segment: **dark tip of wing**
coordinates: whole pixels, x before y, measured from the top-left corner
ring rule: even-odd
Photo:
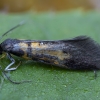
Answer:
[[[91,64],[94,64],[92,65],[96,66],[96,68],[100,69],[100,45],[92,39],[90,37],[84,36],[79,36],[72,39],[62,41],[65,42],[69,43],[74,46],[80,50],[82,50],[88,55],[89,59],[92,59],[90,60]]]

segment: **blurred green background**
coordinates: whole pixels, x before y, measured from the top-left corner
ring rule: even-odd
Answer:
[[[18,1],[12,0],[0,0],[0,35],[1,35],[8,30],[22,21],[25,21],[26,23],[13,31],[2,39],[1,42],[8,38],[24,39],[41,40],[50,40],[67,39],[72,38],[76,36],[82,35],[86,35],[89,36],[99,43],[100,43],[100,0],[16,0]],[[19,62],[21,59],[22,63],[18,69],[6,74],[14,81],[30,80],[33,82],[16,85],[9,82],[2,74],[2,72],[0,72],[0,100],[99,100],[100,98],[100,71],[97,72],[97,77],[95,80],[93,71],[89,71],[85,70],[83,71],[79,71],[63,69],[53,66],[40,63],[31,61],[24,60],[18,57],[14,57],[16,61],[15,67]],[[0,65],[3,69],[10,63],[9,58],[5,57],[2,59],[0,59]]]

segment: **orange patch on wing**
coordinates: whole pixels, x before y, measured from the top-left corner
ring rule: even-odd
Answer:
[[[56,51],[46,51],[45,54],[49,54],[50,56],[54,56],[59,58],[60,60],[69,59],[71,58],[69,57],[71,57],[69,53],[66,53],[66,54],[61,51],[62,50],[58,50]]]
[[[24,43],[19,43],[20,48],[28,48],[28,44]]]
[[[32,59],[28,57],[27,58],[27,54],[28,44],[24,43],[19,43],[20,50],[21,49],[24,53],[24,55],[22,57],[25,59]]]
[[[54,62],[55,65],[59,65],[59,62],[57,61]]]

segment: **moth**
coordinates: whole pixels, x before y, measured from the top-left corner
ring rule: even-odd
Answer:
[[[89,37],[85,36],[79,36],[72,39],[60,40],[49,41],[47,40],[29,40],[11,39],[7,39],[0,44],[0,55],[1,55],[5,52],[10,60],[12,62],[5,68],[5,72],[6,71],[16,70],[18,68],[11,68],[11,66],[15,63],[15,59],[11,56],[13,55],[24,58],[25,59],[31,60],[43,63],[57,66],[63,68],[76,70],[85,69],[100,69],[100,45],[93,40]],[[5,34],[1,35],[4,36]],[[21,25],[17,25],[18,26],[17,27]],[[15,29],[16,27],[15,25]],[[10,30],[12,30],[11,28]],[[7,35],[7,32],[6,33]]]
[[[5,71],[10,71],[15,70],[18,68],[16,67],[10,67],[15,63],[15,59],[11,56],[13,55],[24,58],[25,59],[31,60],[47,64],[52,65],[54,65],[63,68],[75,70],[80,70],[84,69],[93,70],[100,69],[100,45],[92,39],[90,37],[84,36],[79,36],[71,39],[61,40],[47,41],[49,40],[30,40],[12,39],[7,39],[0,44],[0,55],[3,55],[1,54],[6,53],[8,57],[11,62],[5,69]],[[22,24],[18,24],[18,25],[14,27],[2,35],[1,38],[7,34],[14,29],[20,26]]]

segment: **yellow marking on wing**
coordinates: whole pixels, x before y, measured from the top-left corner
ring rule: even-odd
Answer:
[[[67,59],[71,59],[69,58],[71,57],[69,53],[64,53],[60,50],[56,50],[58,51],[45,51],[45,54],[49,54],[48,55],[57,57],[61,60]]]
[[[57,55],[60,60],[69,59],[71,58],[69,57],[71,57],[69,53],[63,53],[61,50]]]
[[[25,59],[32,59],[28,57],[27,58],[27,54],[28,44],[24,43],[19,43],[20,50],[21,49],[24,53],[24,55],[22,57]]]
[[[62,60],[66,59],[70,59],[71,55],[68,53],[64,53],[60,50],[55,51],[49,50],[44,49],[46,50],[43,49],[41,50],[42,49],[38,50],[36,50],[32,49],[32,54],[35,54],[33,55],[37,54],[42,55],[43,54],[44,55],[48,55],[48,57],[51,56],[57,57],[58,59]],[[45,59],[51,60],[53,59],[47,58]]]
[[[45,55],[46,54],[46,55],[54,56],[57,57],[58,59],[60,59],[60,60],[64,60],[64,59],[70,59],[71,55],[69,53],[63,53],[63,51],[60,50],[49,50],[49,48],[50,46],[46,44],[42,44],[37,42],[34,43],[31,43],[31,48],[32,48],[32,54],[36,55],[35,54],[44,54]],[[21,50],[23,50],[24,52],[23,58],[25,58],[25,59],[31,59],[29,57],[27,57],[27,49],[28,49],[28,44],[25,43],[19,43],[19,46],[20,46]],[[50,58],[44,58],[49,60]],[[55,62],[56,64],[57,62]],[[38,48],[38,50],[37,49]],[[48,48],[48,49],[47,48]],[[47,49],[47,50],[46,49]],[[49,57],[49,56],[48,57]]]
[[[19,46],[22,51],[24,51],[24,54],[27,55],[28,44],[24,43],[19,43]]]
[[[48,45],[36,42],[35,43],[31,43],[31,47],[34,48],[48,48]]]
[[[28,48],[28,44],[24,43],[19,43],[20,48],[24,48],[22,49]]]
[[[59,65],[59,62],[58,61],[54,61],[55,66],[56,65]]]

